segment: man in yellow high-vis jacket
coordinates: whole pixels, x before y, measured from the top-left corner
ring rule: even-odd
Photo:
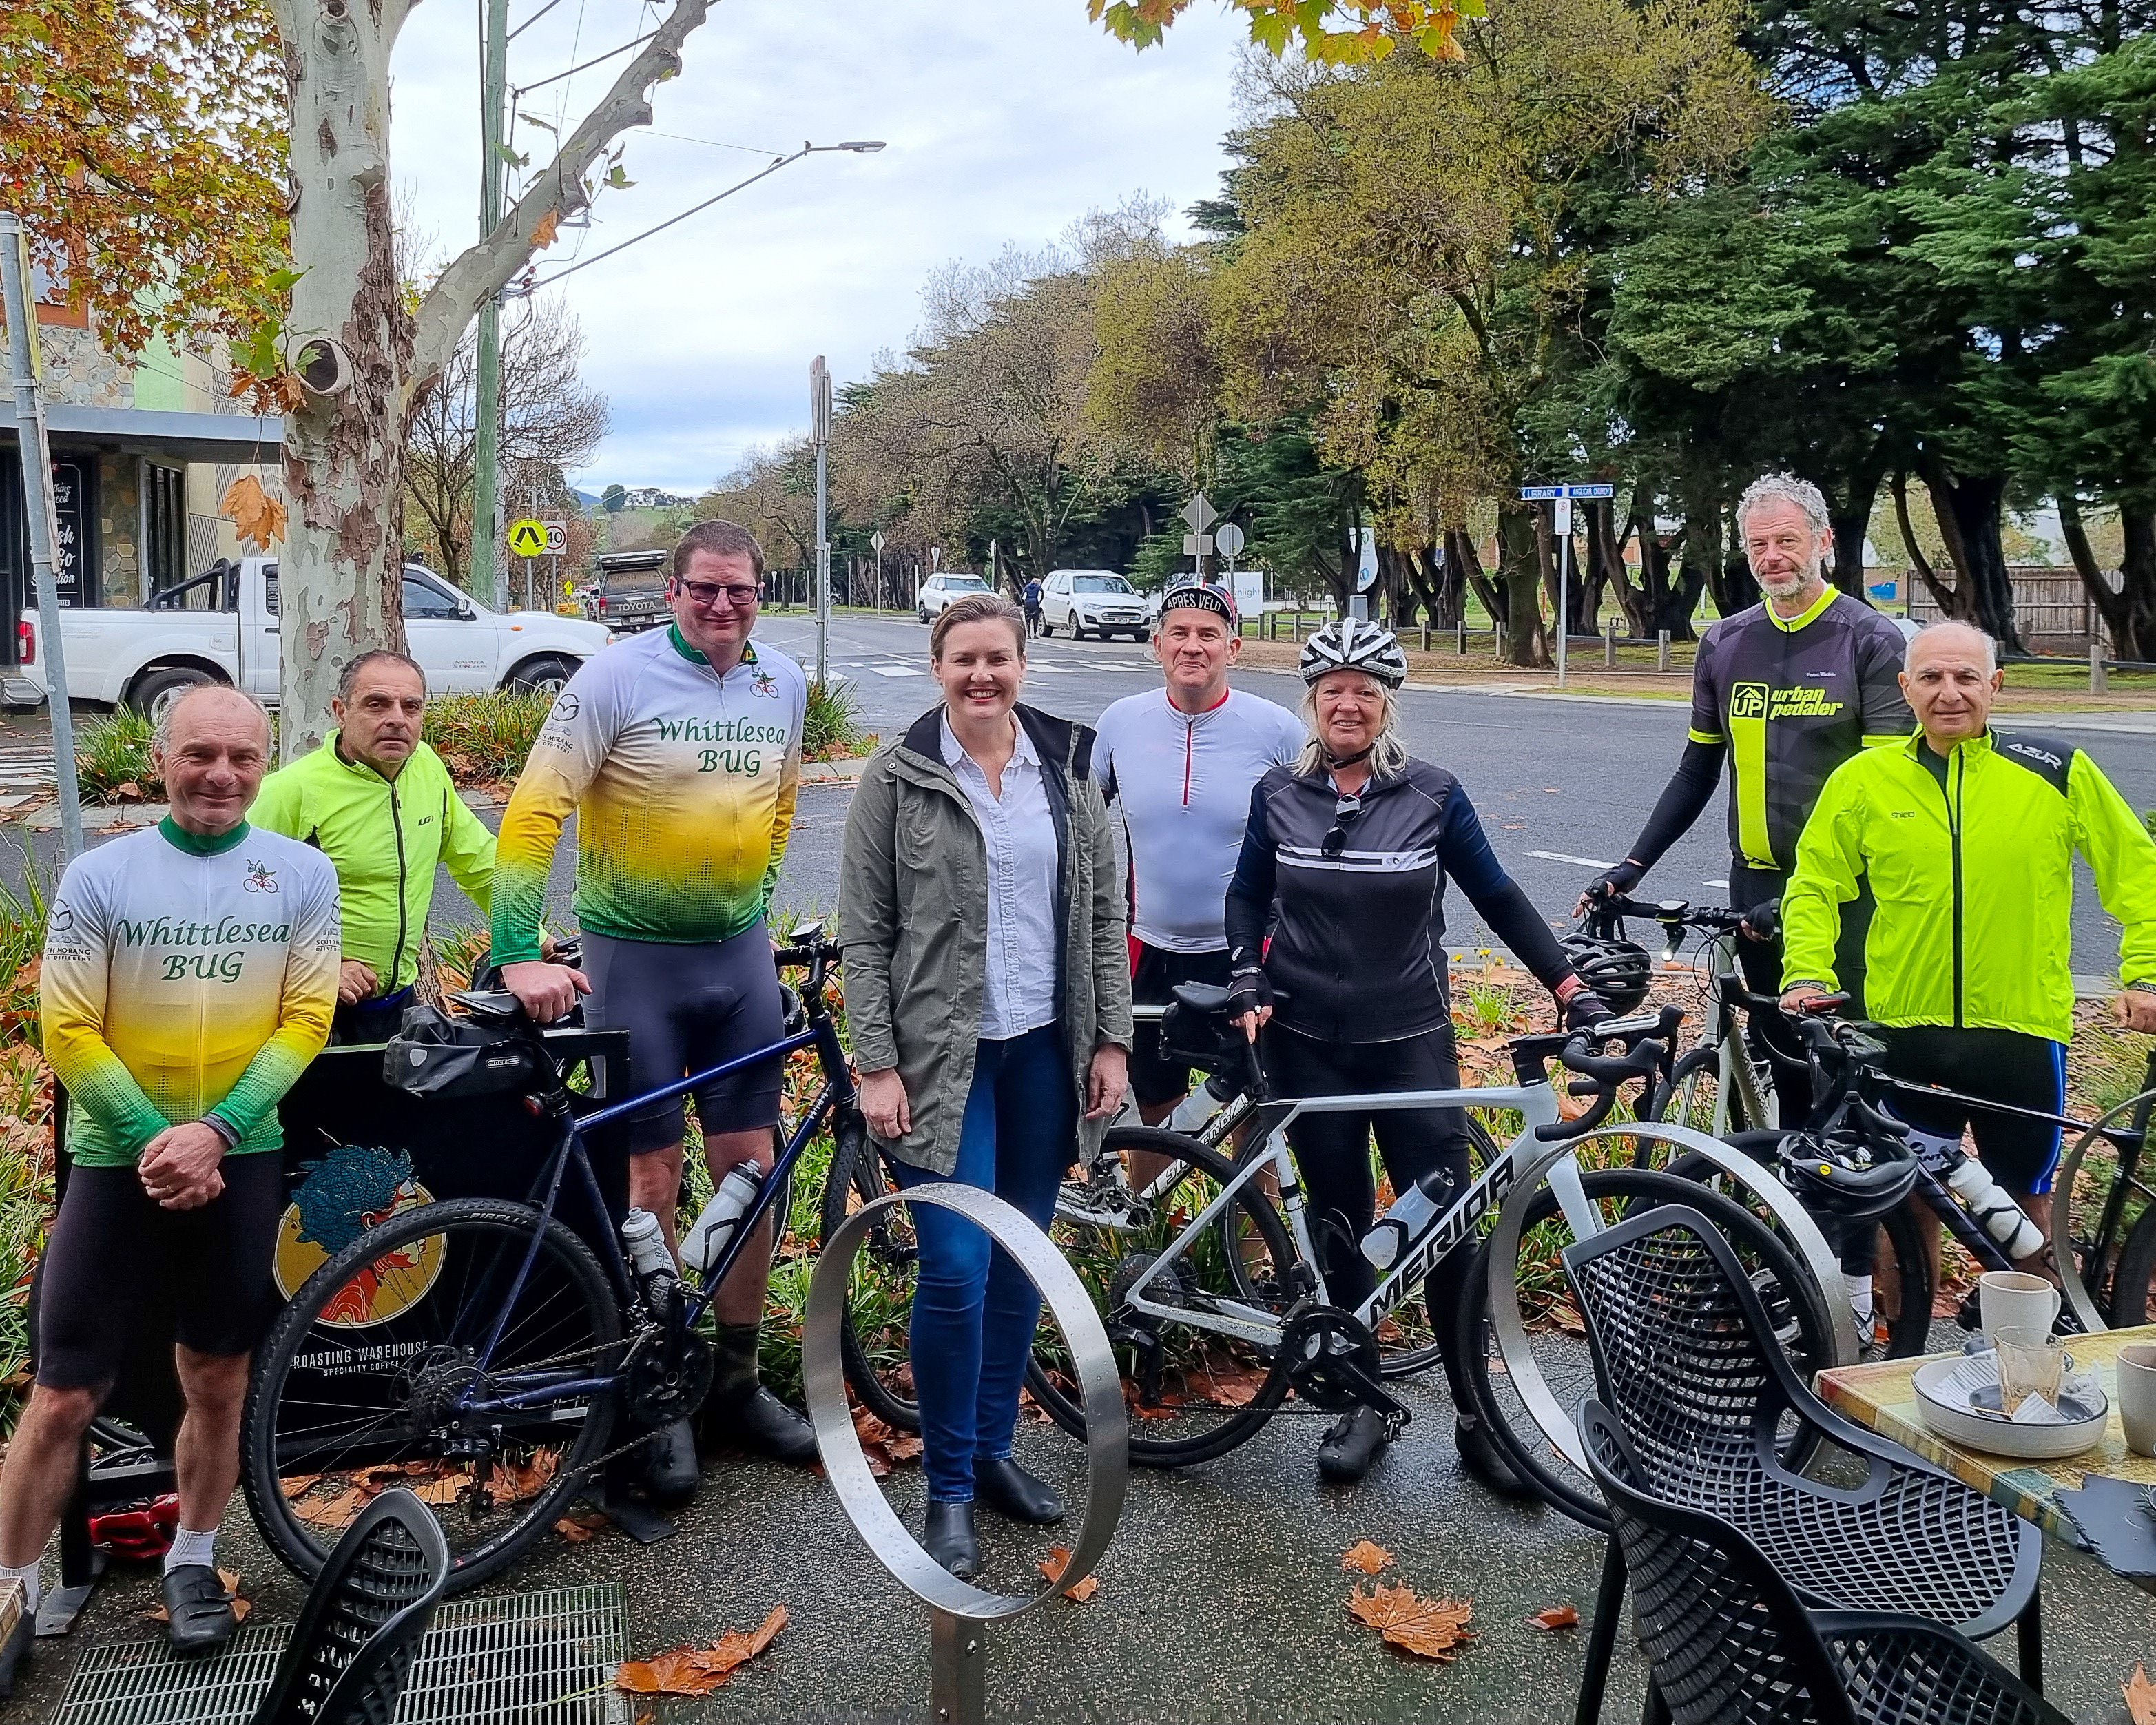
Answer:
[[[1866,1016],[1887,1028],[1886,1069],[1912,1082],[1939,1085],[1973,1096],[2056,1114],[2063,1109],[2066,1045],[2072,1035],[2071,911],[2075,854],[2089,862],[2104,906],[2123,926],[2118,1017],[2133,1029],[2156,1033],[2156,842],[2093,761],[2068,742],[1991,730],[1988,718],[2002,681],[1990,638],[1965,623],[1938,623],[1911,643],[1902,682],[1921,730],[1905,744],[1857,755],[1830,776],[1799,841],[1796,869],[1783,897],[1785,1008],[1835,990],[1835,944],[1840,907],[1868,880],[1876,906],[1866,942]],[[2047,1228],[2058,1129],[2005,1115],[1938,1107],[1902,1096],[1895,1110],[1916,1129],[1956,1137],[1972,1123],[1979,1156],[2040,1226]]]

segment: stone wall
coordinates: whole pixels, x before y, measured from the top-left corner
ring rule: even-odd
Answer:
[[[100,519],[100,604],[128,608],[140,603],[142,583],[139,501],[140,465],[136,456],[125,454],[98,456],[98,511]]]
[[[104,350],[91,331],[40,325],[38,331],[44,370],[44,393],[48,404],[88,407],[131,408],[135,405],[132,368],[119,363]]]

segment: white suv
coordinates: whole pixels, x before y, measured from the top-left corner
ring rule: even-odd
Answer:
[[[1045,583],[1042,601],[1042,633],[1053,635],[1059,628],[1068,629],[1073,639],[1083,639],[1090,631],[1104,638],[1127,632],[1133,640],[1143,642],[1150,632],[1152,614],[1146,598],[1121,575],[1100,570],[1060,570],[1052,572]]]
[[[985,580],[976,575],[944,571],[931,576],[921,586],[917,595],[918,620],[924,624],[932,623],[953,600],[968,595],[992,591]]]

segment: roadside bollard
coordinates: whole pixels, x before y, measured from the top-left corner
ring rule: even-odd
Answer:
[[[1670,656],[1671,638],[1670,633],[1666,629],[1657,631],[1657,671],[1666,673],[1670,668]]]
[[[1045,1235],[1012,1205],[978,1187],[941,1183],[879,1197],[848,1218],[824,1244],[812,1278],[803,1325],[804,1395],[824,1468],[850,1521],[877,1558],[932,1611],[932,1715],[939,1725],[978,1725],[986,1718],[984,1676],[989,1626],[1021,1615],[1092,1574],[1116,1528],[1128,1477],[1128,1421],[1118,1368],[1101,1319],[1077,1275]],[[902,1522],[873,1476],[848,1407],[841,1349],[846,1291],[855,1258],[879,1215],[899,1204],[926,1203],[955,1211],[982,1229],[1033,1282],[1068,1347],[1086,1418],[1087,1485],[1083,1516],[1062,1573],[1031,1594],[998,1594],[959,1580],[932,1558]]]
[[[2100,633],[2092,637],[2090,648],[2090,667],[2089,688],[2092,694],[2107,694],[2107,669],[2102,638]]]
[[[1617,666],[1618,622],[1613,619],[1606,621],[1604,626],[1604,668],[1613,670]]]
[[[1457,655],[1464,658],[1466,652],[1466,638],[1467,631],[1463,615],[1462,619],[1455,625],[1455,651]]]
[[[1421,626],[1421,650],[1425,653],[1429,653],[1430,640],[1430,624],[1425,620]]]

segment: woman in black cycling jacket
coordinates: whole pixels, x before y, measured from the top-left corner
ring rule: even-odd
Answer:
[[[1323,628],[1303,648],[1304,718],[1314,739],[1293,768],[1273,767],[1259,783],[1224,911],[1232,973],[1230,1007],[1250,1036],[1265,1025],[1265,1060],[1273,1093],[1283,1098],[1449,1088],[1458,1085],[1443,934],[1446,878],[1455,880],[1493,932],[1559,999],[1569,1026],[1594,1022],[1609,1012],[1569,967],[1549,927],[1496,860],[1466,793],[1450,773],[1409,757],[1398,734],[1394,696],[1408,667],[1394,636],[1378,625],[1348,619]],[[1305,1115],[1288,1128],[1332,1303],[1351,1310],[1373,1292],[1376,1277],[1358,1245],[1374,1221],[1375,1191],[1368,1148],[1372,1129],[1394,1189],[1466,1187],[1469,1140],[1459,1111],[1431,1108]],[[1330,1429],[1319,1448],[1319,1471],[1332,1481],[1359,1480],[1394,1434],[1377,1410],[1358,1406]],[[1524,1490],[1473,1413],[1462,1370],[1448,1348],[1445,1363],[1457,1414],[1456,1444],[1463,1464],[1493,1488],[1513,1495]],[[1455,1252],[1428,1279],[1424,1297],[1434,1319],[1456,1310],[1468,1255]]]

